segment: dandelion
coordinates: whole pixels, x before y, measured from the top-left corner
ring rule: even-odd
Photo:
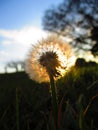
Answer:
[[[71,49],[69,45],[67,44],[61,39],[55,36],[49,36],[45,39],[43,39],[40,41],[35,45],[33,45],[28,57],[27,61],[26,62],[26,71],[30,76],[32,79],[37,81],[40,82],[46,81],[46,82],[50,80],[50,86],[52,101],[53,114],[55,127],[55,130],[58,130],[58,107],[57,94],[55,84],[55,80],[57,79],[65,73],[65,71],[68,67],[68,60],[70,59],[71,55]]]
[[[61,39],[55,36],[49,36],[45,39],[43,39],[37,43],[35,44],[37,45],[32,45],[30,52],[26,61],[26,72],[29,74],[30,78],[36,81],[41,82],[48,82],[49,80],[49,75],[52,74],[54,76],[55,80],[59,78],[65,74],[66,70],[67,69],[69,68],[69,64],[71,56],[71,49],[69,45],[67,44]]]

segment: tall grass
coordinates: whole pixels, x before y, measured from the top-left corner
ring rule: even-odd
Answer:
[[[93,126],[93,129],[98,128],[98,126],[96,122],[97,121],[98,109],[97,111],[98,99],[97,97],[98,93],[98,65],[97,65],[93,67],[92,66],[88,67],[79,67],[81,68],[72,67],[70,71],[64,77],[58,81],[59,96],[59,100],[61,100],[61,99],[65,92],[66,92],[65,102],[63,103],[63,107],[65,115],[64,120],[62,124],[62,127],[67,128],[71,127],[76,130],[88,130],[92,128]],[[70,106],[69,110],[66,110],[67,106]],[[70,114],[71,112],[71,116]],[[62,87],[59,87],[60,86]],[[64,114],[63,115],[64,117]],[[71,120],[68,120],[69,119]]]
[[[20,129],[19,124],[19,103],[18,92],[18,88],[16,88],[16,124],[17,130],[19,130]]]
[[[30,80],[27,75],[23,72],[19,72],[21,73],[5,74],[0,74],[0,129],[3,130],[35,130],[45,130],[51,128],[47,125],[51,124],[52,119],[51,116],[51,108],[52,110],[51,97],[49,91],[49,85],[50,84],[46,83],[39,84],[35,82]],[[65,76],[58,80],[58,82],[56,83],[58,91],[58,101],[59,105],[61,102],[60,109],[59,113],[60,115],[60,130],[66,129],[69,130],[94,130],[98,128],[98,122],[97,124],[98,118],[98,95],[97,97],[98,91],[98,66],[93,67],[89,66],[91,67],[85,67],[79,68],[73,67],[67,72]],[[17,90],[17,85],[18,87],[18,93]],[[44,113],[44,117],[43,115],[42,113]],[[45,120],[46,117],[46,122]]]

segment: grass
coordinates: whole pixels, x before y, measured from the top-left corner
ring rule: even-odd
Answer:
[[[46,130],[47,125],[50,119],[50,123],[51,121],[51,97],[49,91],[49,85],[48,83],[44,83],[40,84],[29,79],[29,77],[24,73],[26,72],[17,72],[19,73],[5,74],[0,74],[0,129],[3,130]],[[60,109],[62,110],[60,111],[61,117],[61,128],[60,130],[66,129],[71,130],[94,130],[98,128],[98,107],[97,109],[98,103],[98,96],[97,98],[98,90],[98,65],[94,66],[84,67],[79,68],[73,67],[66,74],[66,75],[57,81],[58,95],[58,99],[61,104]],[[16,92],[17,89],[17,94]]]
[[[70,120],[70,122],[67,118],[67,116],[64,120],[64,124],[62,124],[62,126],[65,125],[64,127],[71,127],[76,130],[86,130],[84,129],[88,130],[91,129],[91,122],[93,122],[93,129],[98,128],[97,122],[98,118],[98,112],[97,108],[98,102],[98,95],[97,97],[98,91],[98,65],[94,67],[85,67],[79,68],[73,67],[66,75],[66,76],[59,80],[57,84],[58,84],[59,94],[60,101],[65,92],[66,94],[65,101],[63,104],[64,113],[66,111],[66,113],[67,115]],[[68,106],[69,110],[66,110],[66,109]],[[72,114],[67,114],[68,112]],[[61,89],[59,86],[62,86]],[[71,124],[71,120],[72,118],[72,122]],[[85,117],[84,115],[85,112]],[[89,108],[88,106],[89,104]],[[74,127],[73,125],[74,123]],[[93,99],[95,100],[92,100]]]
[[[29,79],[29,77],[23,72],[18,72],[20,73],[5,74],[1,74],[0,77],[0,118],[1,120],[0,125],[0,129],[5,130],[12,130],[17,128],[16,119],[16,109],[17,105],[16,100],[16,87],[18,90],[17,95],[18,99],[19,111],[19,119],[20,129],[27,130],[28,125],[32,126],[34,129],[37,125],[38,121],[39,118],[41,121],[41,117],[42,118],[40,113],[41,109],[43,112],[47,104],[45,104],[48,99],[49,99],[48,86],[47,84],[39,84]]]

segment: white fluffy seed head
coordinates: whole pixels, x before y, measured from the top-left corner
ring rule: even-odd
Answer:
[[[35,80],[39,82],[48,82],[49,80],[49,74],[51,74],[57,79],[67,71],[65,70],[69,68],[69,62],[72,55],[72,51],[71,47],[60,38],[56,37],[58,36],[51,35],[53,36],[49,36],[46,38],[41,40],[36,43],[36,45],[32,45],[31,49],[28,56],[26,60],[26,64],[25,69],[27,74],[28,73],[31,79]]]

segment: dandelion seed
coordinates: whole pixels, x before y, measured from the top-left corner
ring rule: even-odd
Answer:
[[[71,57],[72,52],[71,47],[67,44],[60,38],[57,37],[53,35],[54,36],[49,36],[45,39],[40,40],[37,44],[32,46],[31,50],[26,61],[26,71],[32,79],[37,81],[40,82],[45,82],[49,81],[49,75],[53,75],[54,78],[57,79],[65,73],[67,68],[69,67],[68,64],[69,60]]]

